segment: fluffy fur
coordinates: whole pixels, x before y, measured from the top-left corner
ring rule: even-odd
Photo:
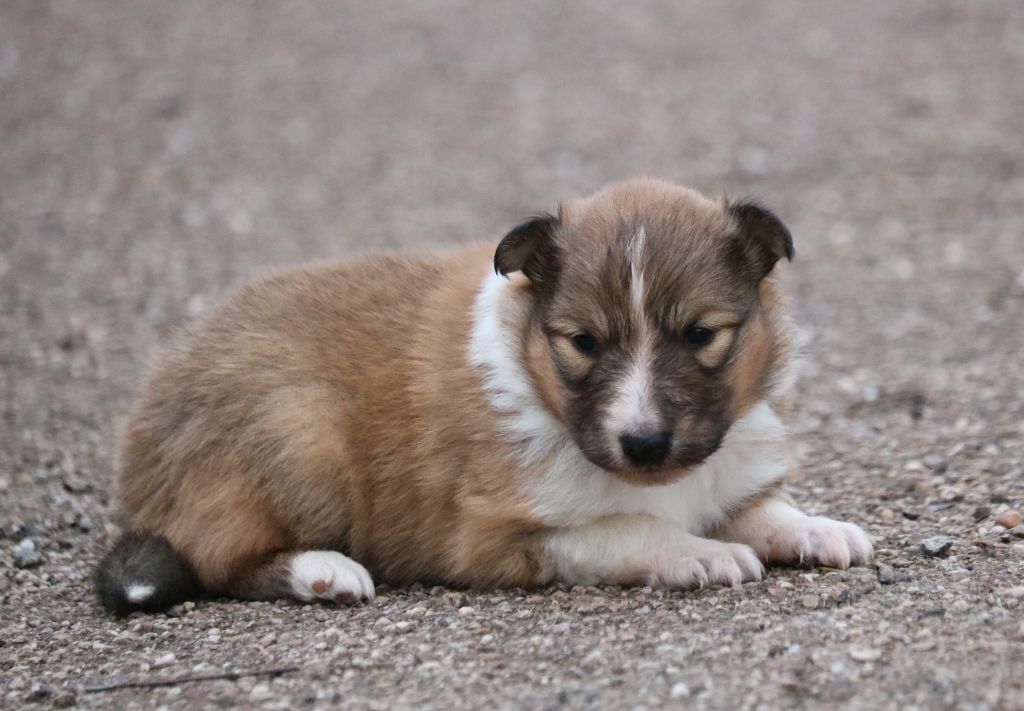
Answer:
[[[778,482],[792,472],[784,452],[783,395],[793,370],[793,331],[775,286],[774,265],[793,253],[789,233],[773,214],[751,203],[714,202],[686,189],[655,181],[632,181],[562,205],[557,213],[524,222],[498,243],[441,254],[380,255],[286,272],[245,286],[159,358],[126,431],[120,489],[121,522],[129,532],[96,571],[100,599],[115,614],[164,606],[202,591],[244,598],[352,602],[374,596],[374,580],[399,585],[419,580],[466,586],[533,586],[559,579],[572,583],[644,583],[683,588],[760,579],[763,562],[798,562],[811,557],[840,567],[868,560],[872,544],[856,526],[803,515],[777,495]],[[657,449],[630,447],[635,441],[659,443]]]

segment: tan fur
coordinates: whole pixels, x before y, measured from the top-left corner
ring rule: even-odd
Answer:
[[[498,420],[467,357],[472,305],[496,247],[487,245],[440,255],[375,255],[352,263],[319,265],[279,274],[244,287],[158,361],[125,436],[120,502],[125,526],[165,536],[194,566],[207,589],[258,598],[277,590],[283,552],[323,548],[342,551],[367,567],[378,581],[399,584],[423,580],[469,585],[527,585],[539,581],[543,527],[532,516],[517,479],[515,446],[503,437]],[[649,230],[679,228],[694,238],[654,258],[700,271],[706,249],[730,227],[721,205],[690,191],[655,181],[636,181],[561,207],[559,214],[584,245],[567,268],[581,288],[561,292],[569,317],[608,329],[595,295],[623,289],[614,279],[589,292],[583,285],[597,277],[597,262],[625,221],[640,212]],[[784,340],[774,313],[775,286],[767,279],[761,287],[762,308],[742,334],[732,333],[705,357],[709,366],[724,358],[734,337],[742,340],[730,384],[734,391],[733,420],[763,396],[772,367],[783,357]],[[522,356],[543,403],[565,423],[567,395],[540,324],[533,321],[522,337]],[[650,301],[665,304],[664,321],[682,327],[703,315],[720,327],[738,322],[740,315],[672,297],[670,280],[649,269]],[[588,368],[576,353],[562,352],[577,370]],[[723,275],[707,272],[708,290]]]
[[[508,475],[494,464],[512,457],[494,429],[494,418],[480,390],[477,376],[464,364],[471,302],[494,248],[489,246],[458,254],[420,258],[377,256],[350,265],[322,265],[275,276],[244,288],[157,364],[144,400],[126,431],[120,501],[126,526],[164,535],[194,564],[205,586],[224,591],[246,566],[279,551],[331,546],[346,551],[369,567],[380,580],[398,583],[429,578],[469,584],[500,584],[528,580],[534,565],[527,516]]]

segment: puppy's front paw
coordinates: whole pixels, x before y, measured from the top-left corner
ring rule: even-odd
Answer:
[[[700,588],[710,585],[734,586],[745,582],[762,580],[764,568],[753,549],[746,545],[708,540],[701,540],[699,544],[687,546],[681,556],[665,561],[664,569],[656,574],[653,584],[678,589]]]
[[[810,560],[824,566],[845,569],[851,566],[867,563],[873,557],[873,547],[865,532],[856,525],[819,516],[803,516],[798,520],[781,525],[766,536],[763,554],[770,562],[798,563]]]
[[[305,602],[316,600],[350,603],[372,599],[375,594],[373,582],[367,570],[357,562],[335,551],[308,551],[295,555],[289,563],[290,583],[293,596]]]

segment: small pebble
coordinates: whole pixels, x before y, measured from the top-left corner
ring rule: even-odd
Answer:
[[[854,661],[863,662],[875,661],[881,658],[882,654],[881,650],[875,648],[861,647],[852,647],[849,651],[849,655]]]
[[[42,701],[50,697],[53,693],[51,689],[42,686],[38,684],[33,684],[31,688],[30,693],[26,696],[25,700],[29,702],[35,702]]]
[[[152,664],[152,668],[160,668],[168,666],[172,664],[176,661],[176,657],[174,653],[169,652],[155,659]]]
[[[42,562],[42,555],[33,549],[26,549],[19,547],[15,552],[13,557],[14,561],[14,566],[19,569],[28,569],[38,567]]]
[[[803,607],[809,609],[816,609],[819,604],[819,599],[817,595],[809,594],[801,597],[800,602]]]
[[[249,698],[254,701],[261,701],[266,700],[272,697],[272,692],[270,686],[264,683],[260,683],[253,686],[249,694]]]
[[[983,505],[979,505],[974,509],[973,516],[975,521],[981,521],[987,519],[991,514],[991,509],[987,506]]]
[[[73,525],[79,530],[83,532],[89,532],[95,529],[96,525],[90,518],[84,515],[78,515],[75,520]]]
[[[920,548],[924,554],[930,557],[945,557],[954,544],[954,540],[948,536],[938,535],[921,541]]]
[[[670,691],[670,698],[674,699],[687,698],[690,694],[690,689],[685,683],[680,681],[674,684]]]
[[[995,523],[1007,529],[1011,529],[1016,527],[1021,524],[1024,519],[1021,514],[1021,513],[1015,510],[1009,510],[1001,513],[995,518]]]
[[[52,705],[56,708],[70,708],[75,706],[77,702],[76,696],[74,694],[67,692],[63,692],[54,698]]]
[[[476,614],[476,609],[471,606],[463,606],[458,609],[458,614],[463,617],[468,617],[472,616]]]
[[[62,483],[65,490],[74,494],[79,494],[92,492],[94,487],[87,479],[76,475],[67,475],[62,478]]]
[[[882,584],[892,584],[895,580],[895,571],[892,566],[882,563],[878,563],[876,566],[878,581]]]

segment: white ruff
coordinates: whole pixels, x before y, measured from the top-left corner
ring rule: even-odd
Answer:
[[[519,444],[522,469],[543,474],[522,477],[523,490],[533,503],[533,514],[548,526],[581,526],[607,516],[619,514],[650,515],[698,534],[722,519],[732,506],[751,496],[787,472],[780,445],[785,437],[784,427],[767,402],[758,403],[732,426],[719,450],[700,467],[682,479],[664,486],[646,487],[630,485],[589,462],[559,422],[544,408],[523,365],[521,336],[529,313],[529,297],[502,276],[490,275],[484,280],[474,307],[474,322],[469,345],[469,361],[482,371],[484,387],[492,406],[500,413],[503,430],[510,439]]]
[[[502,416],[502,427],[510,438],[523,446],[522,456],[525,463],[533,462],[574,445],[559,423],[540,403],[522,361],[521,333],[528,317],[530,305],[528,295],[517,293],[512,282],[496,274],[490,274],[483,282],[474,307],[474,321],[469,343],[469,361],[482,370],[484,386],[490,403]]]

